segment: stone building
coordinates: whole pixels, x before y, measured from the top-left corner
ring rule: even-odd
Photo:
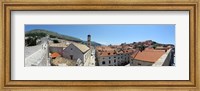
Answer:
[[[90,50],[86,45],[76,43],[72,43],[64,49],[62,53],[62,55],[63,57],[68,59],[77,61],[79,59],[85,63],[86,61],[90,59],[91,55],[91,51]]]
[[[105,46],[103,47],[97,47],[96,49],[96,53],[97,61],[99,66],[120,66],[128,64],[130,59],[130,55],[135,51],[132,49],[125,49],[119,50],[116,48]]]
[[[63,41],[59,43],[53,43],[53,41],[49,41],[49,52],[52,53],[56,52],[60,54],[62,54],[63,50],[70,44],[66,44],[66,43],[67,42]]]

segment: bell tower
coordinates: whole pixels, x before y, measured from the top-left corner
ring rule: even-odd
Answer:
[[[87,38],[87,45],[90,49],[91,45],[91,35],[88,35]]]

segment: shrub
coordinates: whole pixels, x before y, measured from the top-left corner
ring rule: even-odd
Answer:
[[[51,38],[56,38],[56,36],[52,35],[48,36]]]
[[[29,36],[29,38],[25,40],[26,47],[27,46],[35,46],[36,44],[36,42],[37,38],[30,38]]]
[[[57,40],[53,40],[54,43],[59,43],[59,41]]]

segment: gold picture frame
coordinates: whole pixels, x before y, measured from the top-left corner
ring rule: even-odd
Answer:
[[[40,88],[45,87],[48,89],[52,88],[54,89],[58,87],[61,88],[71,89],[74,88],[77,90],[92,88],[99,89],[103,89],[99,87],[105,87],[104,91],[110,88],[117,90],[116,87],[119,90],[125,89],[127,90],[134,89],[138,91],[142,88],[148,88],[148,90],[157,90],[155,89],[167,91],[166,89],[175,90],[180,90],[180,89],[188,91],[193,90],[199,90],[200,85],[199,84],[199,68],[200,68],[198,52],[200,49],[198,46],[199,45],[198,36],[200,28],[199,24],[200,18],[197,16],[200,16],[199,7],[200,2],[197,0],[185,0],[181,1],[177,0],[149,0],[151,1],[141,0],[96,0],[92,1],[88,0],[76,0],[72,1],[58,0],[55,1],[51,0],[38,1],[30,0],[25,1],[23,0],[3,0],[0,5],[2,9],[1,14],[2,18],[1,19],[1,31],[0,33],[2,37],[0,38],[1,42],[0,46],[1,50],[1,66],[0,64],[1,70],[1,90],[13,88],[27,88],[25,89],[34,88]],[[11,28],[11,11],[25,11],[23,10],[32,11],[43,10],[50,11],[55,10],[53,11],[62,10],[70,10],[74,11],[79,10],[92,10],[96,11],[109,10],[117,11],[115,10],[126,11],[134,10],[139,11],[189,11],[190,41],[190,73],[189,71],[190,76],[189,80],[181,81],[141,81],[32,81],[34,80],[26,81],[19,81],[11,80],[11,34],[10,30]]]

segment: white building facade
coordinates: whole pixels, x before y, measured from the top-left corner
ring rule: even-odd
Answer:
[[[118,53],[114,54],[110,53],[111,54],[107,53],[109,54],[105,56],[106,55],[101,55],[98,53],[97,57],[98,65],[101,66],[119,66],[124,65],[128,63],[129,63],[130,55],[132,53]]]

